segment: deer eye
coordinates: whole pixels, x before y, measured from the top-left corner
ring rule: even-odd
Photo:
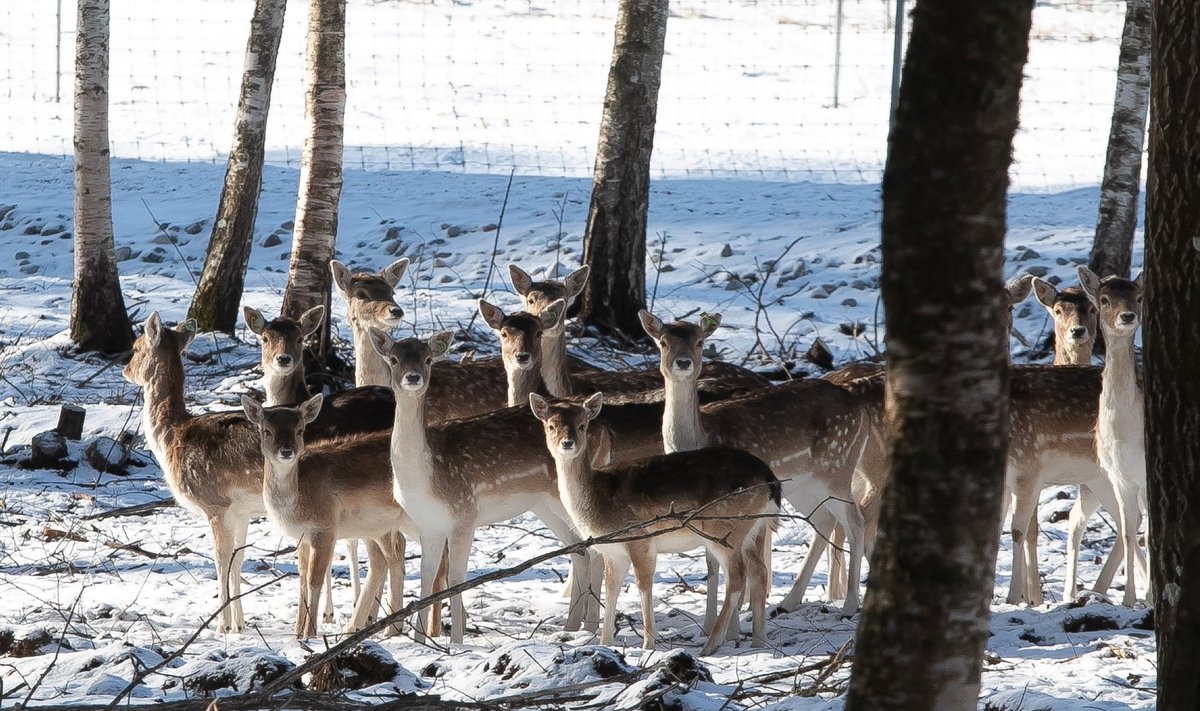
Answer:
[[[1109,298],[1106,296],[1101,296],[1100,301],[1101,305],[1105,306],[1109,305]]]
[[[394,365],[398,365],[399,359],[395,356],[388,356],[387,359],[390,364]]]
[[[354,298],[366,300],[369,297],[366,291],[360,289],[354,294]]]
[[[543,334],[543,330],[539,330],[535,332],[535,337],[537,338],[541,338]]]
[[[425,361],[425,365],[427,366],[431,365],[433,361],[432,357],[426,357]]]

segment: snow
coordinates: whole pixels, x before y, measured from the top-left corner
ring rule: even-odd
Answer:
[[[891,40],[876,3],[849,3],[841,109],[828,105],[829,65],[795,53],[798,45],[832,57],[829,3],[680,3],[671,22],[690,29],[671,41],[657,145],[649,230],[654,311],[663,316],[724,315],[713,345],[727,361],[814,370],[799,357],[818,336],[840,362],[864,358],[882,346],[878,300],[879,173],[884,145]],[[490,298],[507,310],[517,304],[503,265],[515,261],[536,277],[567,272],[578,264],[612,15],[583,2],[552,9],[494,1],[447,21],[450,3],[352,3],[348,147],[337,256],[352,267],[379,268],[402,255],[414,260],[400,293],[405,333],[466,326],[490,272],[493,241],[499,237]],[[266,521],[252,523],[245,565],[247,634],[223,637],[211,626],[186,642],[216,608],[216,578],[207,526],[190,512],[169,507],[144,515],[90,518],[169,495],[153,462],[117,477],[81,465],[67,472],[28,470],[0,457],[0,644],[42,633],[52,644],[0,664],[4,704],[22,700],[43,673],[36,702],[99,703],[121,692],[139,670],[175,657],[131,691],[135,701],[179,699],[202,692],[185,678],[225,679],[213,694],[246,689],[327,644],[290,639],[296,608],[295,560]],[[221,182],[249,6],[230,0],[153,4],[154,24],[129,20],[151,12],[137,2],[114,16],[113,163],[114,223],[125,302],[139,322],[155,309],[170,323],[183,318],[202,263]],[[46,94],[44,53],[31,63],[9,63],[11,98],[0,112],[0,330],[0,436],[9,454],[55,424],[62,401],[87,406],[84,439],[69,448],[78,460],[89,440],[141,428],[139,395],[106,360],[73,354],[66,334],[71,282],[70,102],[55,105]],[[617,646],[606,652],[591,634],[564,632],[563,557],[468,593],[468,643],[449,648],[418,646],[405,637],[378,640],[402,669],[393,680],[353,692],[373,700],[408,691],[475,700],[592,682],[602,704],[633,707],[664,684],[656,667],[675,649],[699,653],[705,564],[694,556],[661,556],[655,587],[660,648],[640,650],[641,613],[631,584],[622,596]],[[1097,2],[1091,11],[1070,3],[1039,3],[1010,198],[1006,277],[1033,270],[1070,285],[1093,233],[1121,15],[1120,3]],[[981,701],[1003,709],[1140,709],[1154,706],[1155,650],[1152,632],[1138,628],[1147,613],[1093,601],[1081,609],[1060,604],[1067,522],[1049,518],[1070,505],[1068,488],[1044,491],[1039,556],[1049,603],[1034,610],[1003,604],[1011,566],[1011,540],[1002,537]],[[768,649],[729,645],[701,661],[713,677],[668,691],[688,708],[719,709],[739,685],[758,695],[726,708],[841,709],[848,664],[818,682],[820,669],[787,674],[830,658],[853,636],[856,623],[825,602],[822,571],[799,610],[768,621]],[[270,152],[243,303],[277,314],[285,284],[298,171],[302,13],[291,8],[272,113]],[[193,412],[236,408],[239,394],[261,388],[256,337],[241,327],[234,337],[201,333],[184,361]],[[557,547],[550,533],[528,516],[478,534],[470,570],[485,573]],[[785,595],[813,534],[789,518],[775,537],[773,602]],[[1032,298],[1016,308],[1015,361],[1049,362],[1039,346],[1052,327]],[[1091,583],[1114,540],[1110,518],[1096,519],[1085,537],[1081,575]],[[52,2],[5,11],[12,39],[53,21]],[[331,642],[351,611],[348,573],[338,560],[335,624],[321,626]],[[402,57],[438,75],[418,88],[393,65]],[[1112,620],[1111,629],[1063,631],[1088,612]],[[334,331],[348,352],[344,304],[334,298]],[[498,223],[510,167],[518,168],[499,234],[485,228]],[[491,353],[492,337],[475,321],[472,348]],[[520,92],[513,90],[513,65],[528,65]],[[586,358],[601,354],[584,339],[571,348]],[[754,125],[746,126],[738,103],[754,107]],[[727,102],[710,101],[708,86],[722,86]],[[639,367],[648,357],[629,353],[620,360]],[[416,565],[409,564],[407,592],[416,587]],[[800,108],[771,97],[801,95]],[[726,54],[708,68],[714,47]]]

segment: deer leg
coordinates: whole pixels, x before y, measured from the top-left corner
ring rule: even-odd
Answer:
[[[325,573],[325,581],[323,595],[323,604],[322,621],[328,624],[334,621],[334,611],[333,593],[334,579],[332,567]]]
[[[849,544],[849,555],[847,588],[842,613],[842,617],[851,617],[858,611],[861,575],[861,567],[864,553],[865,523],[861,512],[853,501],[829,502],[825,505],[841,509],[840,521],[845,530]]]
[[[746,585],[744,555],[743,548],[745,541],[732,541],[735,551],[723,550],[718,554],[727,574],[725,599],[714,625],[708,631],[708,638],[701,651],[701,655],[706,656],[713,654],[726,639],[731,618],[735,619],[741,603],[742,593]]]
[[[443,600],[429,607],[429,624],[428,632],[430,636],[437,637],[441,635],[442,631]],[[448,549],[444,549],[441,558],[432,590],[434,592],[439,592],[448,588]]]
[[[823,505],[811,513],[808,517],[809,523],[814,528],[814,533],[800,571],[797,575],[789,592],[777,607],[777,612],[788,612],[793,611],[801,605],[809,583],[819,561],[827,545],[827,537],[832,531],[836,523],[832,515]]]
[[[1013,495],[1013,502],[1011,521],[1012,555],[1012,566],[1009,592],[1007,600],[1008,604],[1030,603],[1032,592],[1028,588],[1031,578],[1027,571],[1029,566],[1036,567],[1036,559],[1027,560],[1028,550],[1025,542],[1030,535],[1030,528],[1036,513],[1037,493],[1018,489]]]
[[[386,537],[383,547],[386,561],[388,577],[388,597],[387,614],[391,615],[403,607],[403,600],[405,569],[406,539],[401,531],[394,531]],[[402,627],[402,622],[398,621],[387,629],[386,633],[391,636],[400,634]]]
[[[343,632],[350,633],[360,629],[373,620],[375,610],[382,591],[389,562],[379,540],[366,539],[368,560],[367,577],[363,586],[362,593],[355,602],[351,619],[344,628]]]
[[[588,611],[588,601],[590,596],[587,589],[591,577],[589,572],[590,558],[586,551],[570,555],[570,570],[568,577],[571,587],[567,618],[564,624],[564,630],[573,631],[581,629]],[[570,545],[581,541],[571,525],[565,511],[560,512],[543,510],[534,512],[555,535],[563,545]]]
[[[720,568],[720,564],[717,558],[707,550],[705,555],[706,567],[706,599],[704,623],[705,630],[712,630],[718,616]]]
[[[1132,608],[1136,605],[1137,597],[1136,585],[1137,579],[1137,556],[1136,552],[1138,548],[1137,533],[1140,522],[1141,514],[1138,497],[1135,492],[1129,491],[1130,487],[1120,484],[1115,487],[1118,494],[1118,504],[1120,512],[1121,537],[1126,547],[1124,551],[1126,582],[1122,605]]]
[[[1091,485],[1080,485],[1078,489],[1077,497],[1070,511],[1068,520],[1069,526],[1066,548],[1066,564],[1063,600],[1068,602],[1075,599],[1078,588],[1078,565],[1081,542],[1087,527],[1087,521],[1101,507],[1100,496],[1093,489]]]
[[[247,545],[249,517],[243,514],[235,515],[228,523],[233,532],[234,544],[230,569],[228,570],[231,601],[230,608],[233,621],[238,631],[244,630],[245,626],[243,609],[241,597],[242,593],[242,580],[241,573]]]
[[[214,563],[217,575],[220,611],[218,631],[223,634],[242,632],[240,621],[234,619],[230,596],[231,589],[230,576],[236,539],[235,535],[228,525],[229,517],[223,513],[209,516],[209,523],[212,534],[214,550]]]
[[[420,595],[421,599],[428,598],[432,592],[447,543],[447,536],[440,534],[428,534],[422,533],[420,537],[421,545],[421,580]],[[426,633],[430,628],[430,611],[428,607],[419,613],[419,623],[414,630],[414,639],[421,644],[426,641]]]
[[[615,622],[616,610],[620,591],[630,567],[630,560],[627,556],[605,553],[604,558],[604,594],[605,598],[603,620],[601,628],[601,644],[608,645],[614,644],[616,626]]]
[[[844,527],[838,525],[832,530],[829,547],[828,568],[828,592],[830,600],[845,599],[847,595],[848,585],[848,580],[846,568],[846,533]]]
[[[335,535],[329,531],[320,531],[311,536],[309,555],[302,582],[307,593],[306,608],[306,624],[298,638],[309,638],[316,636],[318,605],[321,595],[321,590],[330,566],[336,541]]]
[[[656,553],[651,545],[644,543],[640,545],[630,545],[630,556],[633,568],[634,580],[639,592],[643,617],[644,637],[643,635],[643,649],[653,649],[657,640],[653,601],[653,583],[656,565]],[[718,621],[724,621],[719,616]]]
[[[765,647],[765,605],[770,586],[771,574],[771,525],[762,525],[757,536],[760,551],[746,551],[748,585],[752,624],[751,646],[756,648]]]
[[[449,587],[453,587],[464,582],[467,570],[470,549],[473,542],[474,532],[473,528],[456,531],[449,539],[449,553],[447,583]],[[451,599],[451,643],[462,644],[465,634],[465,607],[461,593],[454,595]]]
[[[293,628],[293,635],[298,638],[303,638],[305,630],[308,626],[308,617],[309,611],[308,596],[307,573],[311,556],[311,547],[308,538],[302,538],[297,544],[298,599],[296,619]]]
[[[357,602],[362,591],[360,578],[359,563],[359,540],[355,538],[350,539],[346,539],[345,544],[347,556],[347,567],[351,582],[353,596],[353,600]]]

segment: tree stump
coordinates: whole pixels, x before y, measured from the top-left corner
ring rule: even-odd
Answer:
[[[58,468],[61,462],[68,456],[68,452],[65,438],[56,431],[52,430],[37,434],[32,438],[29,465],[33,468]]]
[[[70,404],[64,404],[61,408],[58,422],[55,431],[67,440],[77,441],[81,440],[86,412],[84,408]]]
[[[129,448],[121,442],[108,437],[99,437],[90,443],[84,452],[84,459],[94,468],[100,472],[122,475],[126,474],[129,461]]]

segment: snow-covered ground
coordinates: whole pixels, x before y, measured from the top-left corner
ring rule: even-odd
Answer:
[[[829,107],[832,3],[750,2],[677,2],[671,44],[664,93],[649,229],[654,312],[670,317],[720,310],[725,322],[713,340],[723,358],[760,367],[816,370],[800,357],[818,336],[841,362],[871,356],[880,345],[877,178],[883,152],[890,50],[881,2],[849,2],[841,109]],[[351,3],[351,116],[338,257],[355,267],[377,268],[402,255],[413,259],[412,280],[400,290],[407,332],[466,325],[487,278],[510,166],[518,168],[498,237],[490,297],[506,308],[517,303],[503,266],[514,261],[538,276],[577,266],[612,15],[583,1],[558,5],[457,1]],[[135,673],[180,650],[217,603],[208,527],[183,509],[96,519],[94,515],[166,497],[160,473],[151,462],[122,477],[99,473],[84,464],[68,472],[24,469],[6,460],[0,464],[0,653],[13,644],[27,656],[0,660],[0,703],[12,705],[30,692],[42,702],[100,703],[121,692]],[[113,178],[116,239],[127,306],[138,321],[156,309],[168,322],[183,318],[202,262],[219,191],[249,5],[226,0],[133,4],[114,15]],[[72,353],[66,333],[71,281],[70,107],[46,96],[44,27],[53,25],[53,2],[2,8],[7,100],[0,105],[0,313],[0,440],[10,452],[55,424],[62,401],[88,407],[84,440],[141,429],[139,394],[107,362]],[[698,652],[704,565],[697,557],[663,557],[656,584],[658,623],[669,644],[649,654],[640,650],[640,613],[632,591],[623,595],[619,658],[584,634],[563,632],[565,558],[469,593],[469,643],[449,650],[419,646],[404,638],[380,640],[378,654],[399,664],[392,678],[359,691],[369,699],[412,690],[461,699],[490,698],[610,678],[598,705],[636,705],[662,681],[631,673],[663,661],[673,647]],[[1093,233],[1121,6],[1100,0],[1094,3],[1039,2],[1010,203],[1007,276],[1030,272],[1071,283]],[[1050,603],[1034,610],[1002,604],[1010,570],[1011,540],[1002,538],[983,695],[995,709],[1128,709],[1154,706],[1154,641],[1143,610],[1124,610],[1099,601],[1079,610],[1060,603],[1068,491],[1045,491],[1039,564]],[[252,526],[246,565],[248,634],[222,637],[210,629],[131,692],[134,702],[244,689],[325,645],[291,640],[297,584],[288,542],[260,521]],[[691,708],[724,708],[838,709],[848,665],[822,666],[853,636],[855,624],[822,603],[823,571],[800,610],[769,621],[767,650],[728,646],[706,661],[714,679],[687,692]],[[272,121],[271,152],[243,303],[273,315],[281,303],[294,209],[302,11],[292,3]],[[240,393],[260,387],[256,339],[244,329],[233,337],[202,334],[186,364],[192,410],[232,408]],[[471,570],[489,572],[557,547],[548,532],[529,518],[480,531]],[[773,601],[784,595],[812,536],[806,525],[790,519],[776,537]],[[1048,359],[1039,347],[1050,329],[1043,309],[1031,300],[1017,308],[1013,360]],[[1082,577],[1093,580],[1113,541],[1112,526],[1098,517],[1086,538]],[[349,582],[343,569],[337,582],[338,624],[322,628],[332,636],[349,615]],[[396,67],[418,57],[437,80],[413,82]],[[334,302],[334,331],[348,337],[342,304]],[[489,337],[476,329],[473,346],[487,352]],[[778,97],[803,96],[799,112]]]

